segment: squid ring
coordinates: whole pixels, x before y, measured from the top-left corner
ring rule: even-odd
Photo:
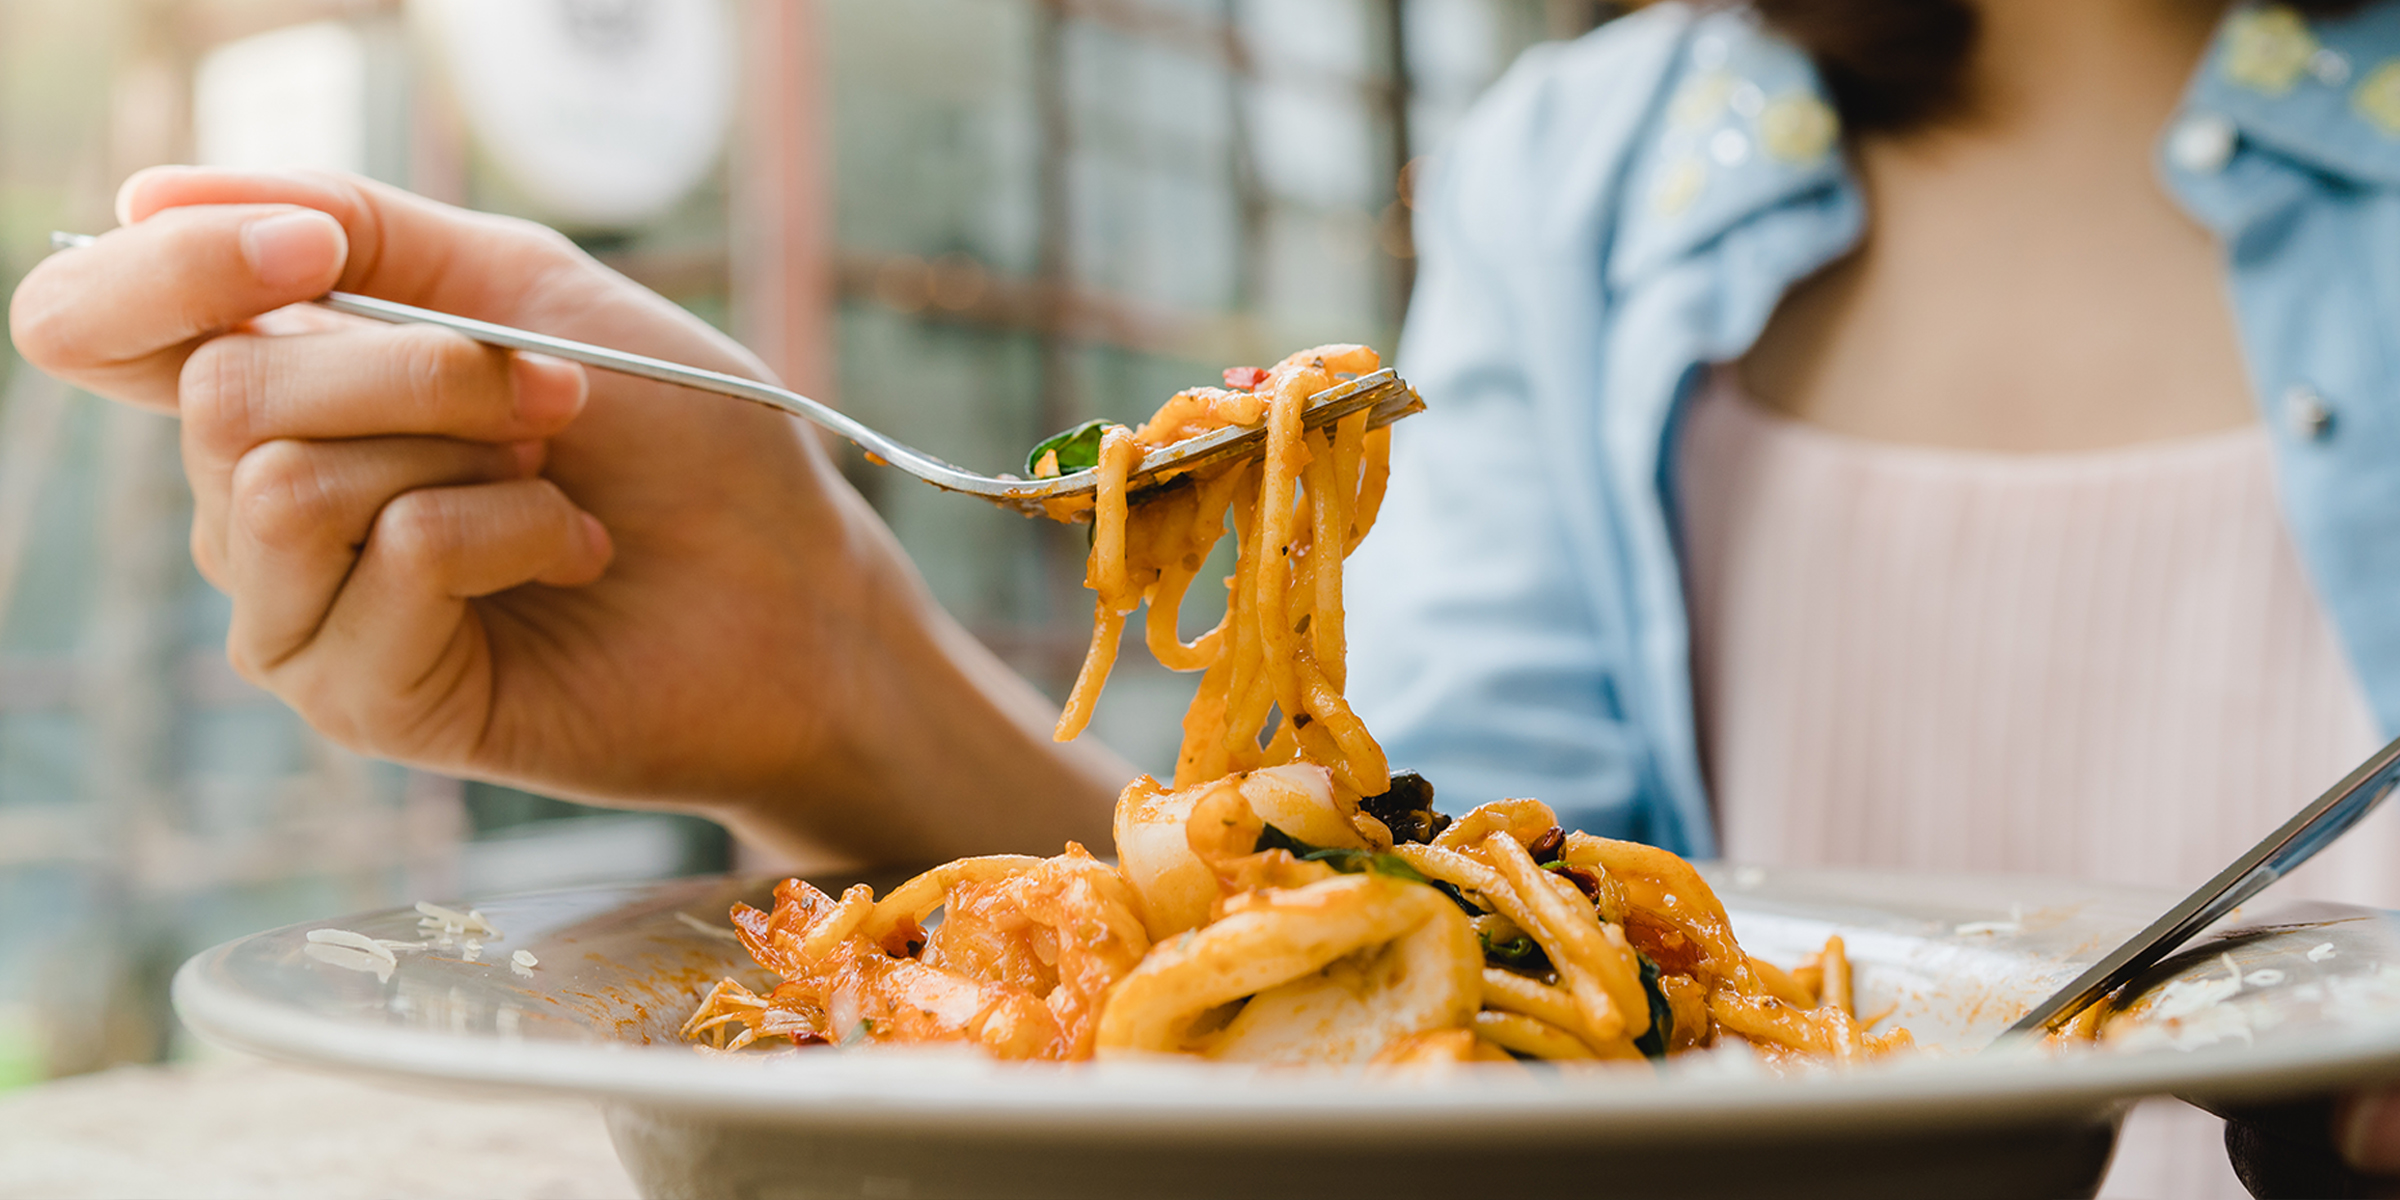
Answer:
[[[1307,976],[1352,953],[1394,941],[1432,920],[1452,917],[1460,941],[1457,1024],[1469,1017],[1480,1000],[1480,962],[1464,920],[1449,900],[1428,886],[1378,875],[1348,875],[1285,891],[1256,893],[1249,903],[1212,924],[1157,947],[1118,984],[1101,1016],[1095,1046],[1100,1056],[1183,1052],[1185,1035],[1198,1017],[1222,1005]]]

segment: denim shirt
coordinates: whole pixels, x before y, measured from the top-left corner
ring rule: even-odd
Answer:
[[[1672,478],[1677,424],[1703,368],[1744,354],[1789,286],[1856,246],[1868,218],[1820,80],[1805,56],[1739,11],[1657,5],[1578,40],[1529,52],[1481,102],[1446,153],[1418,208],[1419,281],[1397,362],[1431,407],[1397,428],[1391,497],[1351,571],[1352,698],[1399,765],[1424,771],[1450,811],[1500,796],[1543,797],[1572,825],[1709,856],[1717,845],[1700,765]],[[2157,146],[2157,174],[2169,194],[2219,242],[2251,387],[2273,441],[2280,501],[2303,563],[2384,729],[2400,725],[2400,94],[2400,2],[2312,23],[2279,6],[2230,12]]]

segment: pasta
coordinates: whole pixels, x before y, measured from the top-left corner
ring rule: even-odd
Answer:
[[[1342,613],[1342,562],[1371,528],[1388,476],[1389,430],[1367,430],[1367,413],[1352,414],[1327,431],[1302,428],[1306,398],[1380,365],[1374,351],[1361,346],[1328,346],[1290,356],[1244,390],[1205,387],[1180,393],[1139,429],[1109,427],[1101,437],[1087,586],[1097,594],[1091,646],[1057,726],[1059,740],[1073,739],[1087,724],[1114,661],[1126,617],[1147,602],[1146,644],[1162,664],[1177,670],[1205,672],[1189,713],[1175,777],[1177,787],[1307,757],[1358,795],[1379,795],[1390,786],[1384,754],[1344,700],[1346,650]],[[1264,417],[1267,439],[1262,459],[1219,466],[1135,508],[1129,504],[1125,479],[1144,451],[1230,424],[1252,424]],[[1231,514],[1241,551],[1221,624],[1187,644],[1177,630],[1182,601]],[[1260,744],[1273,713],[1272,736]]]
[[[1908,1045],[1906,1031],[1872,1034],[1854,1011],[1847,951],[1839,938],[1790,973],[1745,954],[1715,893],[1687,861],[1658,848],[1568,831],[1535,799],[1495,799],[1452,820],[1433,811],[1431,785],[1391,767],[1346,700],[1343,561],[1372,527],[1388,477],[1388,435],[1358,413],[1317,431],[1302,422],[1308,397],[1379,364],[1367,347],[1328,345],[1176,395],[1140,428],[1100,427],[1089,460],[1098,478],[1085,583],[1096,595],[1092,642],[1055,734],[1069,740],[1089,723],[1129,617],[1147,605],[1143,641],[1163,665],[1200,674],[1171,783],[1140,776],[1124,789],[1115,811],[1116,866],[1071,843],[1057,857],[996,856],[958,860],[918,876],[878,900],[862,885],[834,897],[796,878],[780,884],[770,912],[737,904],[731,916],[743,946],[782,981],[762,996],[728,978],[705,997],[683,1031],[713,1050],[864,1041],[972,1043],[999,1058],[1065,1061],[1163,1054],[1242,1062],[1376,1064],[1389,1068],[1544,1061],[1624,1066],[1725,1042],[1748,1042],[1770,1062],[1861,1060]],[[1265,423],[1262,456],[1204,469],[1134,497],[1126,481],[1146,450],[1228,425]],[[1223,621],[1189,642],[1178,627],[1183,598],[1229,525],[1238,548]],[[1053,447],[1037,456],[1037,475],[1077,468]]]

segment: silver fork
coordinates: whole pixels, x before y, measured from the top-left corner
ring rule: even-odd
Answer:
[[[822,403],[792,391],[750,379],[365,296],[332,291],[314,303],[337,312],[397,324],[417,323],[443,327],[488,345],[542,353],[600,369],[751,401],[798,416],[851,440],[873,456],[942,490],[976,496],[1030,514],[1040,514],[1046,502],[1088,497],[1096,491],[1097,471],[1087,470],[1044,479],[984,475],[966,470],[890,437]],[[1372,429],[1422,410],[1424,402],[1388,367],[1344,382],[1310,397],[1304,410],[1304,425],[1316,429],[1363,409]],[[1222,429],[1148,451],[1128,480],[1134,489],[1158,481],[1161,474],[1259,454],[1266,433],[1262,425]],[[86,235],[54,231],[50,238],[56,251],[87,246],[97,239]]]

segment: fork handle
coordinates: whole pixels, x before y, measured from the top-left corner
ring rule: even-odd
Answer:
[[[315,303],[340,313],[397,324],[428,324],[448,329],[487,345],[540,353],[609,371],[743,399],[804,418],[854,442],[883,459],[939,485],[972,492],[984,492],[987,479],[920,452],[802,394],[756,380],[376,298],[332,291]]]
[[[935,485],[990,498],[1006,497],[1004,482],[964,470],[893,439],[820,402],[790,390],[746,378],[376,298],[333,291],[313,303],[330,310],[394,324],[426,324],[448,329],[487,345],[542,353],[597,368],[751,401],[806,419],[850,440],[879,457]],[[90,246],[98,239],[90,235],[54,230],[49,237],[54,251]]]

